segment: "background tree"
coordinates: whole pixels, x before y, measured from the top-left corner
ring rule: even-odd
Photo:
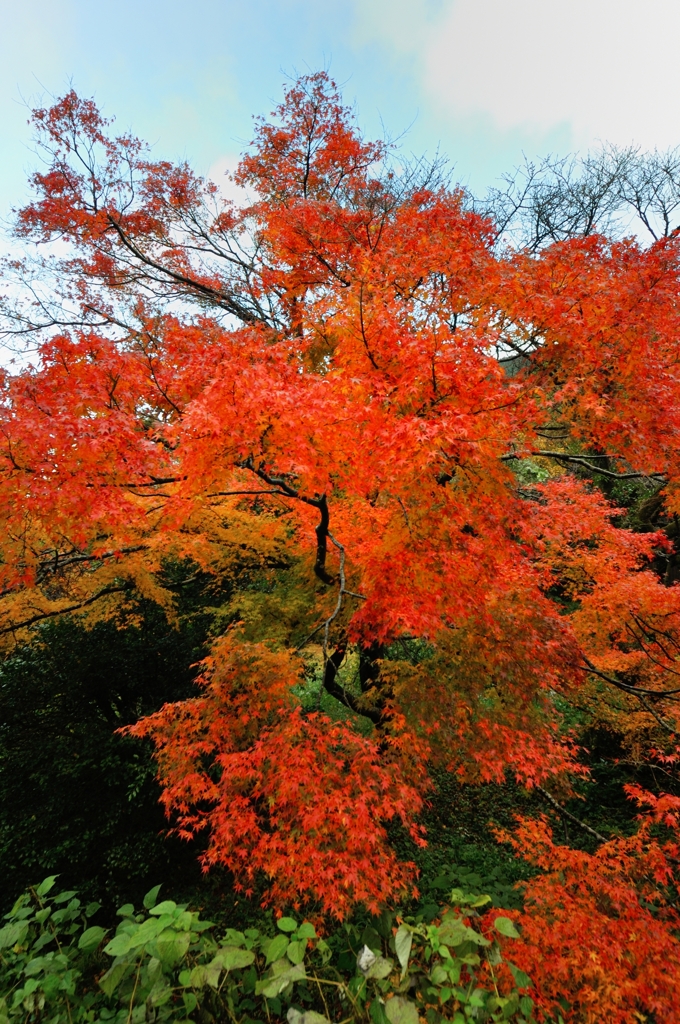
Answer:
[[[514,172],[504,176],[504,187],[491,188],[484,199],[472,199],[472,207],[493,217],[499,241],[536,252],[542,246],[596,234],[622,238],[632,234],[642,235],[647,241],[670,237],[678,230],[680,217],[680,152],[677,148],[662,152],[644,152],[636,147],[624,148],[608,145],[584,156],[548,157],[538,163],[528,160]]]
[[[9,911],[18,893],[47,872],[60,875],[65,888],[77,887],[84,896],[121,902],[138,897],[149,880],[160,877],[179,888],[199,875],[192,867],[198,852],[163,838],[164,824],[151,750],[135,741],[121,737],[115,730],[162,706],[165,702],[194,696],[192,665],[202,656],[209,617],[196,609],[196,592],[189,601],[185,587],[180,602],[181,626],[173,629],[157,605],[139,603],[136,623],[100,622],[88,631],[75,618],[41,624],[31,644],[23,644],[6,656],[0,668],[0,867],[3,879],[1,912]],[[187,574],[177,571],[175,582]]]

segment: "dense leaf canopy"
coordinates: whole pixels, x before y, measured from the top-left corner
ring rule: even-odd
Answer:
[[[671,232],[648,245],[591,232],[539,246],[511,247],[436,166],[402,165],[389,146],[365,141],[325,73],[295,82],[269,121],[257,121],[254,141],[234,176],[245,197],[238,207],[186,166],[154,161],[136,138],[115,136],[94,105],[71,93],[33,118],[46,166],[32,178],[35,198],[15,219],[27,256],[6,263],[5,330],[36,345],[33,364],[2,371],[0,405],[0,516],[2,520],[0,631],[10,645],[45,618],[79,611],[93,620],[117,615],[141,595],[175,614],[173,591],[164,585],[163,566],[192,563],[196,571],[231,586],[197,698],[165,706],[132,729],[155,740],[166,807],[185,836],[209,829],[206,864],[224,863],[247,889],[264,873],[274,903],[316,900],[325,912],[343,915],[357,902],[375,908],[414,884],[412,867],[399,861],[388,840],[389,822],[401,821],[418,844],[425,842],[418,818],[428,791],[428,764],[439,762],[469,781],[515,780],[567,796],[571,778],[586,771],[561,710],[575,703],[622,734],[637,757],[672,766],[676,755],[680,595],[673,538],[680,506],[680,243]],[[674,876],[674,840],[659,838],[648,823],[644,837],[623,852],[655,866],[644,896],[673,918],[664,890]],[[639,518],[624,517],[622,495],[635,493]],[[526,827],[542,850],[553,843],[546,832]],[[589,876],[609,861],[576,863]],[[632,868],[627,907],[638,906]],[[677,812],[669,812],[660,824],[673,831]]]

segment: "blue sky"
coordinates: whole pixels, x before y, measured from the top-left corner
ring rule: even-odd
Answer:
[[[117,125],[150,141],[158,158],[186,158],[200,171],[217,177],[232,165],[251,135],[251,115],[268,112],[280,97],[283,77],[326,66],[341,85],[368,135],[407,133],[400,144],[408,151],[433,154],[438,146],[455,164],[458,179],[479,191],[520,160],[523,151],[532,156],[592,146],[598,139],[660,147],[680,143],[680,64],[675,53],[680,32],[680,2],[673,0],[503,0],[210,0],[0,0],[0,218],[27,199],[26,173],[33,166],[26,104],[47,102],[73,85],[82,95],[94,96],[107,115],[116,115]]]

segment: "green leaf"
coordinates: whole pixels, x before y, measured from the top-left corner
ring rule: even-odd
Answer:
[[[233,929],[229,928],[224,932],[223,941],[224,945],[233,946],[244,946],[246,941],[245,937],[243,933]]]
[[[534,1004],[532,999],[527,996],[522,996],[519,1001],[519,1006],[520,1010],[525,1017],[529,1017],[532,1013]]]
[[[371,1001],[369,1009],[371,1019],[374,1024],[389,1024],[382,1004],[378,998],[376,998]]]
[[[301,939],[312,939],[316,938],[316,932],[314,926],[309,922],[303,922],[297,930],[297,936]]]
[[[52,898],[55,904],[65,903],[73,899],[76,895],[76,891],[66,891],[58,894]]]
[[[223,946],[218,951],[213,959],[212,964],[218,964],[224,970],[228,971],[236,969],[242,969],[251,965],[255,959],[255,954],[250,950],[244,949],[234,946]]]
[[[98,981],[99,986],[108,997],[112,996],[121,981],[129,970],[129,966],[125,964],[114,964]]]
[[[451,902],[460,905],[469,906],[475,908],[486,904],[492,902],[491,897],[487,895],[471,895],[458,888],[454,888],[451,892],[450,897]]]
[[[143,905],[146,909],[151,910],[155,906],[159,891],[160,891],[161,885],[159,884],[147,892],[143,899]]]
[[[39,897],[46,895],[53,887],[56,881],[57,875],[52,875],[44,879],[36,889],[36,892]]]
[[[117,957],[125,955],[129,950],[131,946],[131,937],[129,933],[124,932],[120,932],[114,936],[104,948],[104,952],[110,956]]]
[[[202,988],[208,985],[213,988],[217,988],[219,984],[220,966],[213,963],[206,966],[197,966],[192,969],[190,982],[193,988]]]
[[[182,911],[181,908],[178,908],[174,913],[173,927],[179,931],[190,931],[192,927],[192,913],[186,910]]]
[[[444,917],[441,924],[436,930],[440,942],[448,946],[456,946],[465,941],[467,929],[462,920],[456,916],[447,914]]]
[[[302,1012],[292,1007],[288,1010],[287,1017],[288,1024],[331,1024],[327,1017],[313,1010],[307,1010]]]
[[[271,940],[268,945],[266,951],[266,964],[268,965],[284,956],[288,946],[289,941],[287,935],[278,935]]]
[[[88,903],[85,909],[85,916],[89,918],[93,916],[97,911],[101,909],[101,904],[95,901]]]
[[[515,985],[519,988],[523,988],[530,987],[532,983],[530,977],[523,971],[512,964],[506,961],[515,981]]]
[[[173,900],[168,900],[160,903],[149,908],[149,913],[156,916],[160,916],[166,914],[173,914],[177,909],[177,905]]]
[[[18,921],[9,924],[0,929],[0,949],[9,948],[17,944],[22,943],[27,934],[29,925],[27,921]]]
[[[301,963],[304,959],[307,947],[307,940],[301,939],[289,943],[286,953],[289,960],[294,964]]]
[[[116,912],[117,916],[125,917],[129,917],[134,915],[134,905],[129,903],[120,907]]]
[[[396,996],[386,1001],[384,1008],[385,1014],[390,1024],[419,1024],[419,1017],[417,1008],[415,1003],[401,996]]]
[[[215,922],[200,920],[199,915],[195,913],[191,915],[191,923],[190,930],[200,933],[215,927]]]
[[[401,978],[403,980],[406,974],[412,946],[413,938],[413,932],[407,925],[401,924],[399,927],[395,936],[395,951],[402,969]]]
[[[448,980],[449,975],[447,970],[442,965],[438,964],[431,970],[430,979],[434,985],[439,985]]]
[[[281,931],[289,933],[295,931],[297,927],[297,924],[295,920],[289,917],[281,917],[277,922],[277,926]]]
[[[198,1003],[197,996],[192,992],[183,992],[183,998],[184,1006],[187,1014],[191,1014],[196,1007]]]
[[[452,879],[450,875],[441,874],[437,876],[431,884],[432,888],[445,889],[449,889],[451,885]]]
[[[364,973],[365,977],[379,980],[388,977],[394,967],[394,962],[390,959],[379,956],[375,960]]]
[[[464,942],[471,942],[479,946],[487,946],[491,944],[489,940],[473,929],[466,926],[460,918],[452,914],[444,916],[441,924],[437,930],[438,937],[441,943],[447,946],[457,947]]]
[[[94,951],[100,944],[106,933],[104,929],[98,926],[94,926],[85,930],[80,937],[78,944],[78,949],[88,952]]]
[[[24,969],[24,976],[28,977],[42,971],[45,966],[50,963],[52,958],[48,956],[43,957],[41,956],[31,959]]]
[[[168,1003],[173,995],[173,989],[165,978],[161,976],[156,982],[153,987],[147,998],[147,1005],[149,1004],[153,1007],[159,1007]]]
[[[485,990],[478,988],[474,990],[469,999],[469,1006],[476,1008],[481,1008],[485,1006],[488,994]]]
[[[502,956],[498,942],[494,942],[489,950],[488,948],[486,955],[488,962],[493,966],[499,965],[502,961]]]
[[[304,964],[291,965],[286,959],[280,959],[271,965],[269,976],[256,983],[256,994],[271,998],[278,996],[288,985],[296,981],[302,980],[307,976]]]
[[[315,951],[321,955],[324,965],[328,963],[332,957],[332,951],[329,945],[321,938],[317,943]]]
[[[496,930],[506,937],[516,938],[520,938],[520,935],[511,919],[503,916],[500,916],[495,919],[494,924]]]
[[[160,934],[155,941],[155,947],[159,958],[164,964],[171,965],[179,962],[184,956],[188,950],[191,940],[191,934],[188,932],[176,932],[169,929]]]
[[[150,917],[142,923],[139,926],[130,936],[130,948],[136,948],[141,946],[154,939],[162,929],[161,922],[156,918]]]

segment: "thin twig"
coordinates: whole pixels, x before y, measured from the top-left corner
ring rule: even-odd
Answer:
[[[559,813],[571,821],[603,843],[608,841],[605,837],[565,809],[549,792],[536,783],[535,787],[549,802]]]

